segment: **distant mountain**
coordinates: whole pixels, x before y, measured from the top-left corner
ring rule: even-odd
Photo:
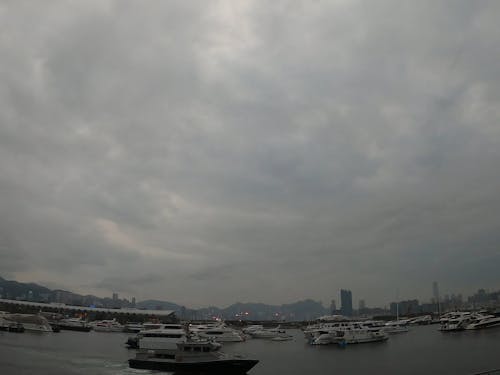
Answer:
[[[281,306],[281,310],[283,314],[288,316],[292,319],[289,320],[311,320],[321,316],[330,314],[330,310],[323,306],[321,302],[316,301],[309,299],[305,299],[307,300],[300,301],[290,304],[285,304]]]
[[[280,305],[270,305],[262,303],[245,303],[239,302],[224,308],[212,306],[199,309],[190,309],[172,302],[157,300],[148,300],[137,302],[135,307],[142,309],[150,309],[173,310],[182,319],[209,319],[216,317],[228,320],[311,320],[323,315],[328,314],[328,310],[319,302],[309,299],[293,303]],[[0,298],[15,299],[42,302],[56,302],[74,305],[117,308],[122,307],[134,307],[130,301],[123,299],[100,298],[92,295],[82,295],[63,290],[53,290],[34,283],[24,283],[6,280],[0,277]]]
[[[16,281],[10,280],[6,280],[0,277],[0,296],[3,298],[9,298],[24,297],[24,299],[30,298],[38,300],[42,299],[48,296],[52,291],[47,288],[34,283],[21,283]]]
[[[52,290],[46,287],[33,283],[23,283],[11,280],[6,280],[0,277],[0,298],[32,301],[37,302],[53,302],[64,303],[69,305],[88,306],[92,305],[102,307],[131,307],[131,303],[126,300],[120,300],[116,301],[109,298],[101,298],[91,295],[82,295],[68,291],[58,289]]]
[[[215,307],[205,308],[197,310],[197,314],[204,317],[217,316],[225,319],[236,320],[242,319],[243,320],[311,320],[323,315],[328,314],[328,310],[319,302],[308,299],[296,303],[280,305],[270,305],[262,303],[243,303],[239,302],[229,306],[227,308],[221,309]]]
[[[156,300],[144,300],[146,301],[141,301],[137,303],[136,304],[136,308],[156,310],[154,309],[161,310],[168,310],[181,311],[183,307],[179,305],[172,302]]]

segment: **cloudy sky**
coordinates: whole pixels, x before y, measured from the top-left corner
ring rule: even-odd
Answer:
[[[442,292],[472,293],[476,288],[500,289],[500,26],[498,1],[106,1],[3,1],[0,5],[0,276],[104,296],[116,292],[125,297],[164,299],[195,307],[213,304],[224,306],[237,301],[285,303],[309,297],[328,303],[343,288],[351,288],[355,300],[364,298],[368,306],[383,305],[397,297],[430,300],[433,280],[439,281]]]

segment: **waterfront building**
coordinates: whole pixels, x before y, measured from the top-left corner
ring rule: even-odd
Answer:
[[[391,314],[395,316],[399,313],[399,315],[410,315],[417,314],[421,312],[421,308],[419,304],[419,301],[415,299],[416,300],[408,300],[397,302],[392,302],[390,305],[390,310]],[[399,308],[398,306],[399,303]]]

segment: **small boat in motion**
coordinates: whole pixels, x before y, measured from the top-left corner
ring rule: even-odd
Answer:
[[[245,374],[260,361],[253,359],[247,359],[241,356],[227,354],[219,351],[222,345],[212,341],[202,340],[204,341],[190,341],[177,344],[177,349],[173,354],[171,351],[155,350],[151,350],[141,351],[137,353],[135,358],[129,360],[129,366],[132,368],[176,372],[174,373],[217,374]]]
[[[97,332],[123,332],[123,330],[124,326],[114,319],[112,320],[105,320],[95,321],[91,323],[90,324],[93,330]]]

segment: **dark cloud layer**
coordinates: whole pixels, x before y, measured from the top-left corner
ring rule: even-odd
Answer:
[[[500,201],[499,197],[500,119],[500,26],[496,19],[500,6],[496,1],[432,1],[234,2],[101,1],[3,2],[0,6],[0,242],[1,276],[48,283],[77,291],[109,295],[113,291],[144,298],[169,299],[190,306],[248,301],[283,303],[306,297],[328,300],[337,296],[338,288],[347,287],[370,304],[385,304],[396,296],[429,298],[432,280],[438,280],[445,291],[468,293],[478,287],[498,288]]]

